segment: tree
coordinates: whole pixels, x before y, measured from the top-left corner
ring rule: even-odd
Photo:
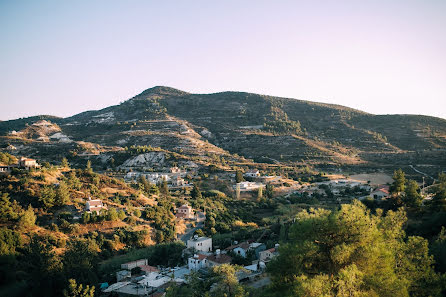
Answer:
[[[53,187],[45,185],[41,190],[40,193],[39,201],[46,209],[53,207],[55,204],[56,196],[56,192]]]
[[[93,170],[91,166],[91,162],[89,159],[86,164],[86,168],[85,170],[86,172],[91,174],[92,172],[93,174]]]
[[[62,267],[60,259],[53,250],[53,246],[49,243],[47,239],[42,237],[33,236],[30,241],[25,247],[23,251],[22,261],[23,265],[23,271],[26,271],[28,284],[32,291],[31,296],[57,296],[59,291],[61,293],[62,289],[61,284],[63,283],[61,271]]]
[[[420,206],[422,201],[422,197],[419,192],[420,192],[419,186],[418,186],[417,182],[413,180],[409,180],[405,188],[405,195],[403,200],[406,205],[412,207],[418,207]]]
[[[27,209],[22,215],[20,218],[18,223],[19,227],[24,228],[29,228],[34,226],[37,218],[31,205],[29,205]]]
[[[197,183],[194,183],[193,188],[191,192],[191,197],[196,200],[198,200],[202,198],[201,190],[200,189]]]
[[[11,219],[14,215],[12,204],[10,201],[9,195],[6,193],[0,193],[0,221],[6,222],[7,221]]]
[[[2,227],[1,229],[0,227],[0,256],[7,255],[15,254],[16,253],[16,249],[21,246],[22,240],[21,242],[21,237],[19,233]]]
[[[433,259],[428,255],[427,241],[419,237],[406,237],[402,227],[407,220],[404,211],[389,211],[385,217],[379,209],[376,216],[370,214],[364,205],[356,201],[350,205],[343,205],[336,211],[313,209],[302,211],[297,215],[295,223],[291,226],[289,234],[290,242],[281,245],[278,257],[269,264],[272,280],[272,295],[281,296],[409,296],[440,295],[439,277],[433,270]],[[424,285],[429,286],[421,295]]]
[[[126,215],[123,209],[119,209],[117,213],[117,215],[120,220],[124,220],[126,217]]]
[[[69,164],[66,158],[64,158],[66,157],[62,158],[61,163],[61,167],[64,168],[69,168]]]
[[[98,281],[97,275],[97,271],[98,261],[97,252],[98,246],[93,242],[79,239],[68,242],[67,249],[64,254],[62,259],[63,261],[65,274],[70,278],[75,279],[81,283],[86,284],[92,284]]]
[[[160,193],[166,197],[170,196],[169,195],[169,191],[166,179],[164,177],[162,181],[160,184],[159,189]]]
[[[271,199],[272,198],[273,198],[274,191],[274,187],[272,185],[268,184],[267,184],[265,188],[265,195],[266,197]]]
[[[212,271],[214,274],[214,278],[216,282],[216,285],[212,291],[212,295],[218,297],[240,297],[247,296],[243,287],[239,283],[235,273],[242,269],[238,266],[227,264],[217,266],[213,267]]]
[[[240,182],[244,181],[243,175],[241,171],[239,170],[237,170],[236,173],[236,183],[240,183]]]
[[[118,213],[115,208],[110,208],[107,213],[107,217],[106,215],[107,220],[112,221],[117,221],[119,218]]]
[[[433,209],[436,211],[446,211],[446,175],[445,173],[441,173],[438,177],[438,181],[434,186],[434,195],[432,203]]]
[[[87,285],[86,284],[85,289],[82,284],[78,285],[74,279],[69,279],[69,283],[68,288],[63,291],[64,297],[94,297],[95,286],[94,288],[94,286],[90,287],[91,286]]]
[[[394,182],[392,184],[390,188],[390,192],[393,194],[399,195],[400,193],[405,191],[406,181],[405,174],[401,169],[397,169],[399,170],[394,171],[393,178]]]
[[[67,185],[64,181],[60,181],[59,185],[56,190],[55,205],[60,206],[64,206],[68,202],[70,197],[69,192]]]
[[[135,209],[133,212],[134,216],[138,218],[141,217],[141,211],[139,209]]]
[[[257,193],[257,200],[260,201],[263,197],[263,187],[259,187]]]

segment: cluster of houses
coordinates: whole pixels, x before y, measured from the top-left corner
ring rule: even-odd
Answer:
[[[380,185],[373,187],[366,182],[346,179],[337,179],[324,182],[320,182],[307,186],[303,187],[297,192],[301,194],[306,193],[310,195],[308,196],[313,196],[317,194],[323,195],[326,193],[325,188],[329,189],[334,196],[340,195],[344,191],[348,188],[353,189],[357,189],[361,190],[365,194],[358,199],[364,199],[368,197],[371,197],[377,200],[381,200],[385,199],[389,197],[389,186],[385,185]]]
[[[181,188],[190,186],[184,179],[188,172],[177,167],[171,167],[168,172],[145,172],[129,171],[124,177],[125,180],[130,181],[135,181],[142,176],[149,182],[155,184],[159,184],[165,181],[167,182],[169,187],[174,188]]]
[[[18,161],[18,163],[10,165],[0,165],[0,173],[5,174],[10,174],[13,169],[16,168],[20,169],[29,170],[36,168],[40,168],[40,166],[35,159],[27,158],[25,157],[21,157]]]
[[[251,279],[261,274],[266,267],[266,263],[278,255],[278,245],[270,249],[266,249],[265,244],[251,241],[243,242],[239,244],[235,244],[223,250],[217,249],[213,252],[212,238],[204,237],[195,236],[187,241],[187,247],[183,254],[192,254],[187,260],[187,265],[181,267],[165,268],[150,266],[147,259],[142,259],[122,264],[120,270],[116,272],[116,276],[117,282],[111,285],[103,284],[101,287],[104,294],[123,296],[162,296],[168,286],[173,282],[179,284],[187,283],[187,276],[192,272],[198,272],[203,275],[207,275],[212,267],[218,266],[224,264],[230,264],[232,260],[231,254],[236,254],[245,258],[251,253],[255,259],[251,265],[245,266],[245,270],[236,274],[239,281]]]

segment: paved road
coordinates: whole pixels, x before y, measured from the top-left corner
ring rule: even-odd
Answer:
[[[196,230],[204,227],[204,222],[206,217],[204,213],[202,212],[197,212],[198,220],[197,218],[198,223],[197,223],[196,227],[190,229],[184,234],[180,236],[180,240],[187,244],[187,241],[192,238],[193,235]]]
[[[436,179],[431,176],[427,174],[416,169],[413,165],[409,165],[409,167],[410,167],[415,171],[420,174],[424,175],[430,178],[435,181],[435,180]]]

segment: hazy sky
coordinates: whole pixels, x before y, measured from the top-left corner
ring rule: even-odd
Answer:
[[[150,87],[164,85],[195,93],[206,93],[230,90],[243,91],[340,104],[378,114],[398,113],[423,114],[446,118],[446,0],[296,1],[247,1],[213,1],[209,0],[157,1],[78,1],[34,1],[0,0],[0,120],[43,114],[66,116],[119,103]]]

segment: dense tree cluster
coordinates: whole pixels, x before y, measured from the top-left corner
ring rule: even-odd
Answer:
[[[434,262],[428,251],[428,243],[424,238],[413,236],[406,237],[403,227],[406,221],[405,213],[401,210],[396,212],[390,211],[385,216],[379,211],[373,216],[359,201],[349,205],[344,205],[337,211],[318,209],[303,211],[297,215],[296,220],[290,230],[290,242],[280,246],[280,256],[269,266],[273,281],[271,295],[278,296],[427,296],[441,296],[441,278],[433,269]]]

